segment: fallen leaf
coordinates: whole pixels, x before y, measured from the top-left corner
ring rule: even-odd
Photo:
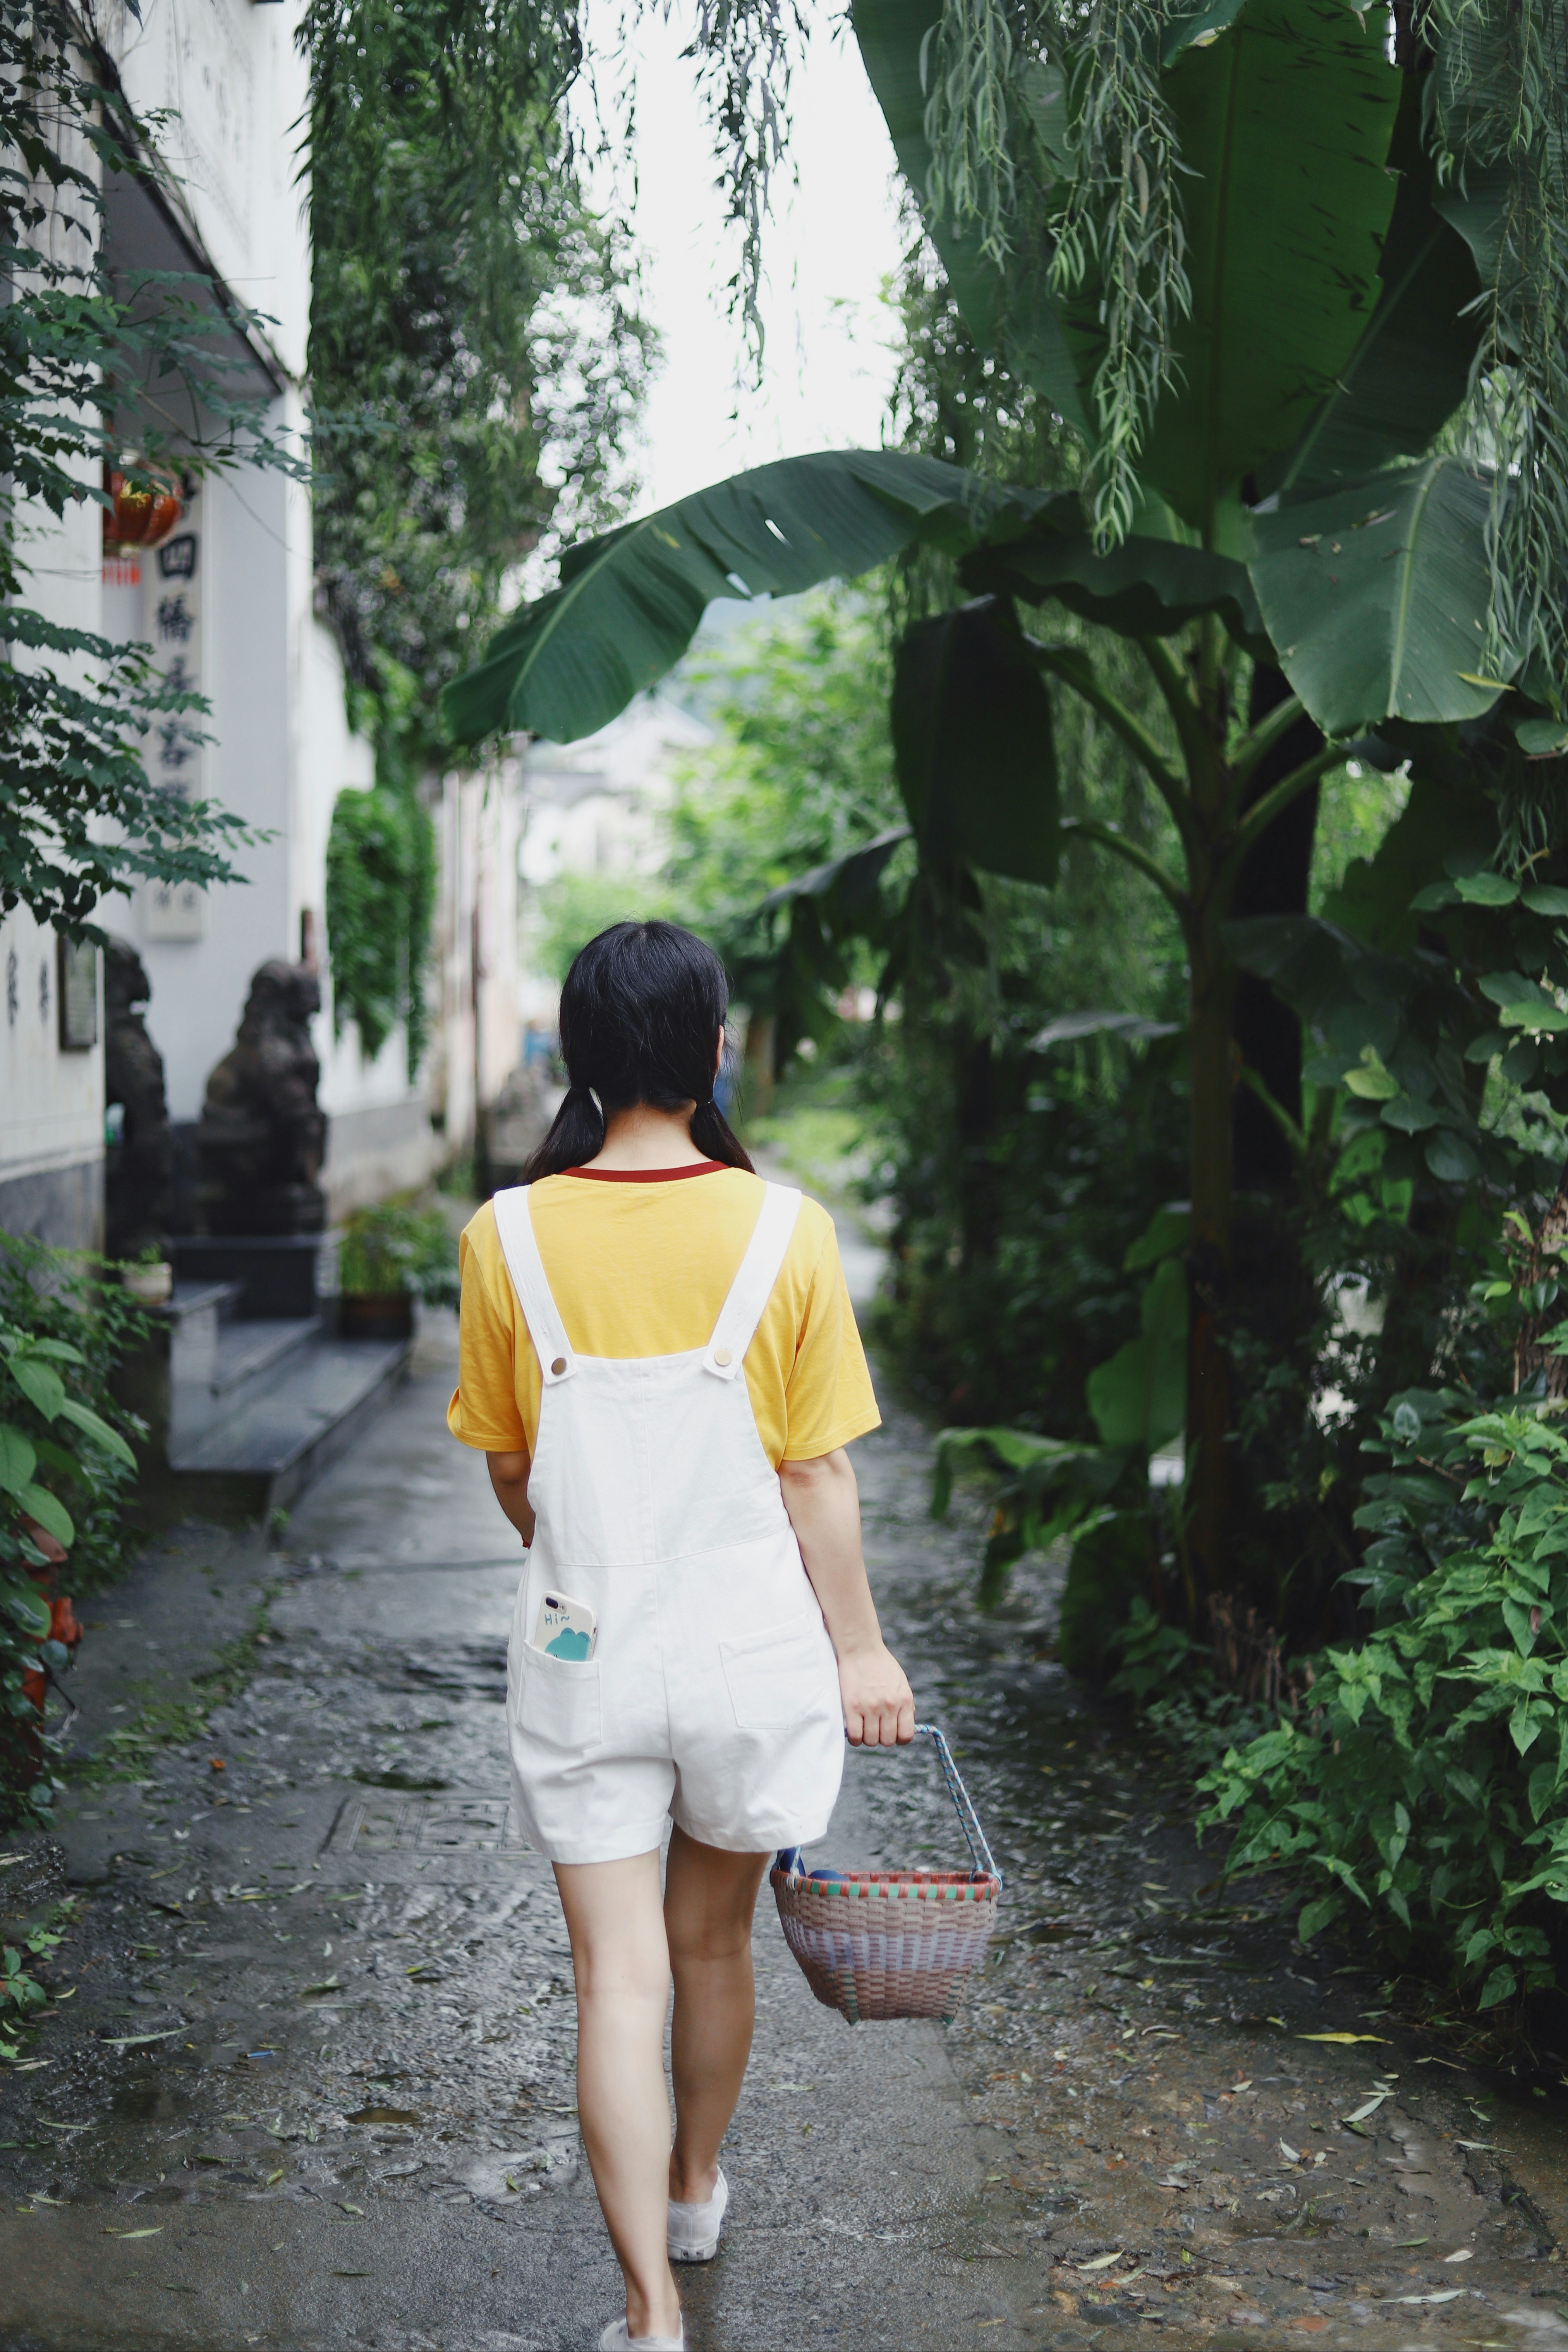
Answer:
[[[263,2186],[269,2188],[277,2184],[284,2176],[283,2168],[279,2168],[268,2176]]]
[[[1387,2299],[1394,2304],[1404,2305],[1441,2305],[1458,2298],[1465,2291],[1458,2289],[1437,2291],[1423,2294],[1412,2294]]]
[[[347,2278],[366,2278],[372,2275],[370,2272],[359,2270],[334,2269],[330,2274],[335,2277]]]
[[[1473,2258],[1473,2249],[1469,2247],[1463,2247],[1442,2258],[1446,2263],[1456,2263],[1468,2261]]]
[[[1345,2124],[1354,2126],[1361,2124],[1382,2104],[1392,2095],[1387,2092],[1377,2092],[1350,2115],[1340,2119]]]
[[[1388,2037],[1339,2031],[1333,2031],[1306,2034],[1296,2034],[1296,2038],[1314,2042],[1344,2045],[1371,2042],[1387,2045]]]
[[[1073,2265],[1081,2273],[1086,2273],[1106,2269],[1121,2259],[1121,2249],[1115,2249],[1110,2252]]]
[[[182,2027],[156,2032],[121,2037],[104,2037],[101,2045],[119,2049],[153,2043],[164,2039],[174,2038],[185,2030]]]
[[[355,2204],[342,2200],[339,2200],[340,2208],[342,2211],[363,2218],[364,2210]]]
[[[1496,2144],[1478,2142],[1461,2139],[1454,2143],[1458,2147],[1471,2152],[1496,2152]]]
[[[1278,2143],[1281,2152],[1288,2162],[1294,2164],[1301,2161],[1300,2153],[1280,2137]]]
[[[1249,2089],[1253,2086],[1251,2077],[1247,2080],[1236,2083],[1232,2087],[1232,2095],[1237,2095]]]
[[[125,2231],[109,2229],[105,2229],[102,2232],[127,2242],[132,2240],[146,2238],[162,2233],[161,2225]]]

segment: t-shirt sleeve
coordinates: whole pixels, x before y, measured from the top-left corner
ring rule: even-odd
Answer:
[[[527,1452],[526,1428],[517,1400],[513,1325],[499,1306],[492,1285],[497,1270],[506,1279],[491,1209],[486,1204],[458,1239],[461,1293],[459,1322],[459,1381],[447,1411],[449,1430],[462,1444],[489,1452]],[[481,1220],[489,1220],[489,1232],[480,1232]]]
[[[880,1415],[845,1279],[832,1223],[825,1219],[826,1229],[811,1280],[793,1369],[786,1384],[786,1437],[783,1460],[811,1460],[831,1452],[880,1425]]]

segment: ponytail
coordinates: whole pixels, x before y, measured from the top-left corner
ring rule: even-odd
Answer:
[[[605,1130],[603,1115],[587,1088],[571,1085],[545,1137],[524,1163],[520,1181],[526,1185],[546,1175],[562,1172],[594,1159],[603,1147]]]
[[[521,1170],[523,1183],[584,1165],[604,1148],[606,1112],[641,1105],[673,1112],[692,1102],[689,1130],[693,1143],[708,1159],[752,1172],[752,1164],[713,1099],[714,1061],[728,1007],[728,984],[722,965],[713,950],[688,931],[664,921],[617,924],[591,940],[576,956],[563,985],[560,1015],[561,1046],[571,1084],[548,1133]]]
[[[707,1159],[755,1173],[748,1154],[731,1130],[714,1099],[710,1097],[696,1105],[689,1124],[690,1139]]]

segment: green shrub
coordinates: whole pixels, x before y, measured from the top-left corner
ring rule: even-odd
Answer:
[[[353,1213],[344,1223],[339,1254],[340,1291],[349,1295],[384,1295],[409,1291],[431,1304],[456,1306],[459,1294],[455,1243],[447,1221],[438,1207],[421,1208],[406,1199],[393,1199]]]
[[[1409,1391],[1395,1400],[1382,1426],[1389,1470],[1368,1478],[1357,1524],[1373,1540],[1352,1575],[1374,1622],[1360,1648],[1327,1648],[1303,1667],[1294,1717],[1229,1750],[1199,1785],[1211,1802],[1201,1822],[1235,1827],[1226,1873],[1286,1868],[1308,1885],[1299,1931],[1305,1940],[1346,1913],[1365,1917],[1394,1953],[1473,1991],[1481,2009],[1555,1982],[1552,1904],[1568,1902],[1568,1439],[1561,1400],[1520,1397],[1482,1414],[1460,1391]]]
[[[118,1566],[132,1538],[125,1506],[137,1465],[128,1438],[142,1429],[110,1397],[108,1380],[115,1363],[145,1328],[145,1317],[94,1257],[49,1250],[24,1237],[0,1234],[0,1821],[47,1819],[55,1790],[48,1762],[56,1745],[45,1731],[40,1709],[41,1680],[66,1664],[67,1650],[51,1637],[50,1607],[44,1592],[52,1563],[39,1534],[66,1550],[66,1588],[74,1595],[103,1582]]]

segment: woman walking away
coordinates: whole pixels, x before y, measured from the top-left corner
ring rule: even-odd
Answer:
[[[447,1414],[454,1435],[486,1453],[497,1501],[528,1548],[509,1642],[508,1719],[514,1803],[529,1838],[553,1864],[572,1946],[578,2006],[578,2112],[593,2176],[626,2286],[626,2315],[605,2327],[601,2347],[680,2347],[685,2340],[670,2262],[707,2262],[716,2252],[730,2193],[717,2158],[746,2070],[753,2026],[752,1914],[771,1852],[822,1836],[840,1787],[844,1744],[909,1742],[915,1711],[908,1680],[883,1643],[862,1560],[857,1484],[844,1447],[879,1422],[827,1214],[794,1191],[761,1181],[713,1102],[728,1003],[723,970],[709,948],[674,925],[617,924],[581,950],[563,984],[559,1028],[571,1088],[522,1184],[480,1210],[463,1234],[460,1382]],[[673,2145],[661,2043],[672,1977]],[[673,1822],[661,1901],[658,1855],[667,1820]]]

